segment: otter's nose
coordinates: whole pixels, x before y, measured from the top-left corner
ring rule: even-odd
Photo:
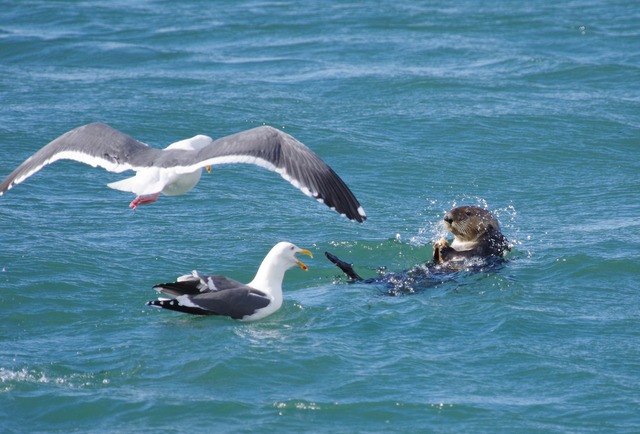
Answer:
[[[454,220],[451,214],[449,213],[445,214],[445,215],[443,220],[450,224],[453,223]]]

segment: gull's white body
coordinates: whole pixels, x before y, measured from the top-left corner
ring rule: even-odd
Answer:
[[[110,188],[122,191],[135,193],[138,196],[153,195],[159,193],[169,196],[176,196],[184,194],[190,191],[197,185],[201,178],[203,169],[201,168],[193,172],[183,173],[179,173],[173,168],[150,167],[138,170],[135,176],[111,183],[107,184]],[[209,137],[204,135],[196,135],[194,137],[176,142],[165,148],[165,150],[174,150],[197,151],[212,143],[213,140]]]

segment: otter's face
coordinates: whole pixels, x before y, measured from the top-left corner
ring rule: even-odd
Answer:
[[[467,242],[476,240],[487,233],[495,230],[499,230],[499,225],[497,221],[489,211],[476,206],[461,206],[453,209],[446,213],[443,220],[446,227],[456,238],[463,242]]]

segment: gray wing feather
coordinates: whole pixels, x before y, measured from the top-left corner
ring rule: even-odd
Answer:
[[[241,319],[246,316],[255,313],[256,310],[266,307],[271,301],[264,293],[247,287],[231,289],[209,292],[189,297],[191,302],[212,314],[229,316],[234,319]]]
[[[184,153],[165,153],[162,167],[183,166],[184,172],[190,172],[206,165],[229,164],[239,163],[254,164],[277,172],[285,179],[308,195],[313,197],[351,219],[361,222],[365,220],[366,216],[357,199],[341,178],[309,148],[288,134],[271,127],[263,126],[241,132],[216,140],[198,151],[195,160],[192,155]]]
[[[30,157],[0,183],[0,195],[37,172],[45,166],[61,159],[73,160],[94,166],[98,166],[113,172],[118,172],[152,165],[154,160],[163,152],[150,147],[126,135],[103,123],[92,123],[74,129],[55,139]]]

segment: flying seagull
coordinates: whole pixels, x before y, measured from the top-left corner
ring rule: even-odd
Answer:
[[[191,274],[179,277],[176,282],[155,285],[152,289],[175,298],[170,299],[162,298],[158,300],[146,302],[147,305],[197,315],[217,315],[226,316],[240,320],[258,320],[274,313],[281,307],[283,301],[282,284],[285,272],[290,268],[296,265],[306,271],[307,267],[294,255],[299,254],[305,254],[313,257],[310,251],[300,248],[289,242],[280,242],[273,247],[262,262],[253,280],[246,285],[222,275],[203,275],[194,270]]]
[[[136,171],[136,176],[107,184],[112,188],[137,194],[129,206],[134,209],[139,205],[155,202],[161,193],[170,196],[181,195],[191,190],[199,182],[203,168],[223,164],[253,164],[276,172],[307,195],[312,197],[352,220],[363,222],[366,218],[365,212],[351,191],[338,175],[311,150],[293,137],[277,129],[267,126],[258,127],[215,140],[201,134],[175,143],[162,150],[151,147],[103,123],[91,123],[74,129],[55,139],[30,157],[0,183],[0,196],[15,185],[25,180],[47,165],[62,159],[73,160],[118,173],[128,170]]]

